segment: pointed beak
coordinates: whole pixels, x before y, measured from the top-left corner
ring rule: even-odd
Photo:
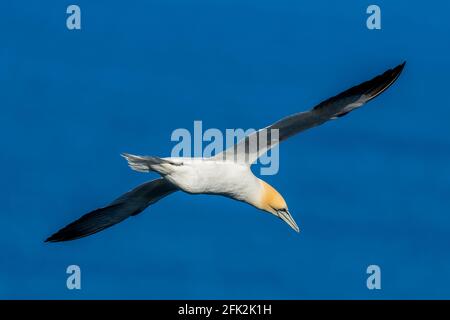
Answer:
[[[288,210],[278,210],[276,211],[279,217],[280,218],[284,221],[293,229],[297,232],[299,233],[300,230],[295,221]]]

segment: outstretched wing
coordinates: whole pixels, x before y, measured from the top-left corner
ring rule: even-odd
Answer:
[[[131,216],[137,215],[150,205],[179,189],[164,178],[160,178],[143,184],[124,194],[105,207],[97,209],[83,216],[60,230],[44,241],[49,242],[56,242],[74,240],[96,233],[120,222]]]
[[[322,102],[309,111],[298,113],[284,118],[265,128],[251,134],[223,152],[214,156],[216,158],[246,162],[252,164],[262,155],[280,142],[300,132],[319,125],[329,120],[336,119],[343,116],[356,109],[373,99],[390,87],[397,79],[404,68],[405,62],[370,80],[353,87],[341,93]]]

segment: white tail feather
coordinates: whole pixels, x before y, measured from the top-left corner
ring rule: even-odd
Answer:
[[[181,164],[173,163],[168,160],[156,157],[144,156],[140,156],[124,153],[120,154],[127,160],[129,167],[135,171],[147,173],[145,172],[155,171],[163,175],[167,174],[173,170],[173,166],[179,165]]]

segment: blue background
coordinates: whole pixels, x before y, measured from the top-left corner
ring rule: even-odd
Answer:
[[[368,1],[268,1],[230,0],[76,1],[82,11],[82,31],[69,31],[66,27],[66,7],[72,3],[57,1],[2,1],[0,5],[0,171],[0,229],[0,298],[125,298],[274,298],[299,299],[308,298],[450,298],[450,168],[449,27],[449,2],[427,5],[417,1],[375,1],[382,9],[382,30],[367,30],[366,23]],[[287,115],[310,108],[322,100],[404,61],[408,63],[398,82],[376,100],[348,116],[299,135],[280,146],[280,174],[265,178],[282,193],[303,233],[297,234],[281,221],[244,204],[220,197],[187,195],[180,192],[162,200],[143,213],[101,233],[74,242],[49,244],[42,241],[62,226],[154,176],[131,171],[119,154],[123,152],[167,156],[175,143],[169,139],[174,128],[193,128],[193,120],[203,120],[204,128],[259,128]],[[82,269],[82,291],[66,289],[66,266],[77,263]],[[366,268],[375,263],[382,269],[382,290],[369,291],[366,287]]]

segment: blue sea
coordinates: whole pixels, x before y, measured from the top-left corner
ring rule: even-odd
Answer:
[[[450,299],[450,43],[449,2],[377,1],[212,0],[82,1],[42,1],[1,1],[0,6],[0,230],[0,299]],[[130,171],[120,152],[167,157],[176,143],[170,140],[175,128],[193,129],[194,121],[202,121],[204,128],[262,128],[285,116],[310,109],[319,102],[407,60],[406,67],[397,82],[379,97],[347,116],[299,134],[280,145],[279,173],[264,178],[282,194],[301,230],[298,235],[282,221],[242,203],[222,197],[176,193],[149,207],[146,211],[100,233],[73,242],[43,243],[46,238],[63,226],[157,175]],[[81,11],[81,30],[69,30],[66,25],[68,5],[77,4]],[[75,264],[81,269],[81,290],[68,290],[66,268]],[[381,10],[381,29],[367,29],[368,5],[377,4]],[[379,265],[381,289],[367,289],[367,267]]]

